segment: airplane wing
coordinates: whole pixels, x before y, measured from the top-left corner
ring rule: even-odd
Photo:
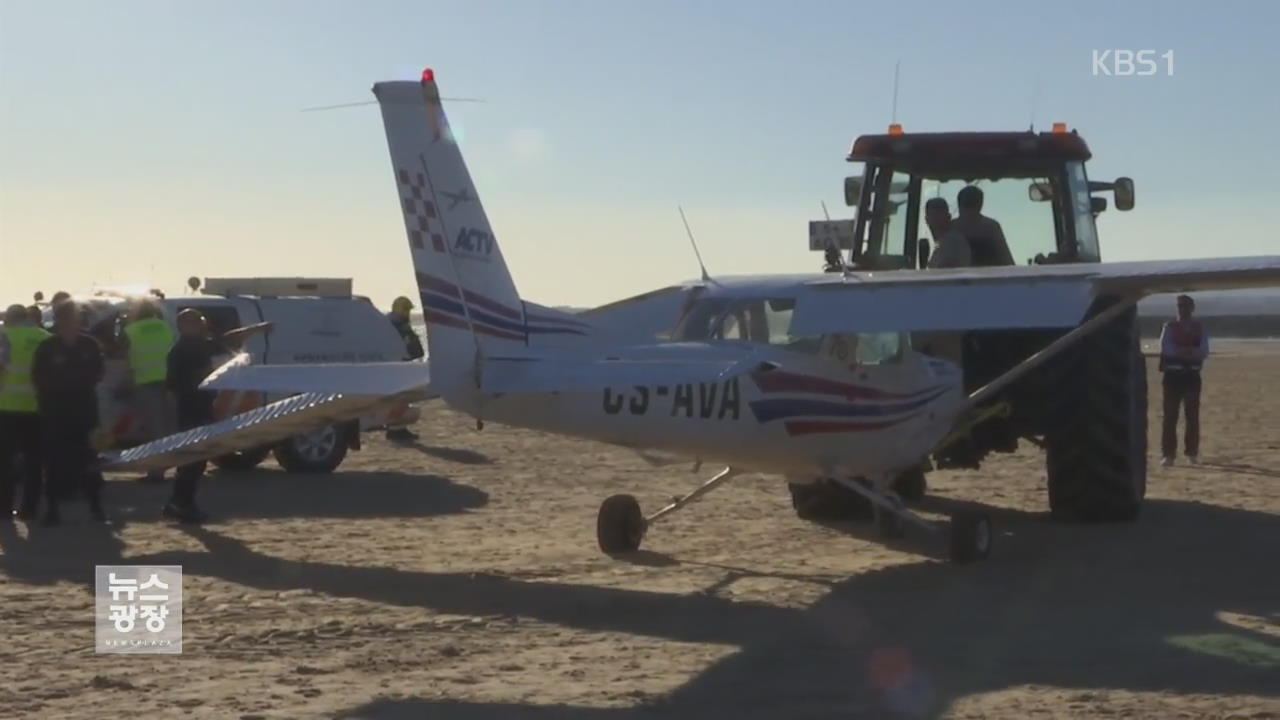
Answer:
[[[1280,285],[1280,255],[1249,257],[1115,263],[1099,265],[1102,270],[1093,280],[1098,289],[1108,293],[1144,295],[1274,287]]]
[[[128,449],[100,454],[100,469],[112,471],[165,469],[186,463],[213,458],[230,452],[269,444],[325,426],[347,421],[403,403],[422,399],[422,391],[413,390],[402,393],[378,396],[331,393],[307,393],[296,395],[214,423],[172,435]]]
[[[986,329],[1069,328],[1079,325],[1095,298],[1108,295],[1134,300],[1153,294],[1280,286],[1280,255],[1251,257],[969,268],[941,270],[909,270],[834,274],[806,285],[798,298],[789,332],[800,337],[832,333],[967,330]]]
[[[200,386],[207,390],[245,390],[272,393],[341,393],[350,395],[385,396],[416,389],[429,390],[429,365],[423,362],[388,362],[329,364],[251,365],[247,354],[242,353],[223,364],[208,376]]]

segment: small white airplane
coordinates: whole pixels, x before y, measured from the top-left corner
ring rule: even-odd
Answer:
[[[371,88],[380,106],[427,328],[429,363],[383,363],[318,366],[256,366],[233,360],[205,381],[205,388],[302,393],[296,397],[209,427],[127,450],[109,458],[116,467],[162,466],[227,449],[201,440],[242,435],[262,443],[262,429],[280,423],[279,435],[297,433],[299,423],[318,423],[429,390],[452,407],[477,419],[594,440],[635,449],[648,458],[659,452],[725,467],[695,490],[646,517],[630,494],[605,498],[597,518],[599,548],[610,554],[636,550],[652,524],[742,473],[775,474],[794,484],[829,482],[866,498],[884,535],[896,534],[904,521],[949,539],[950,558],[961,563],[987,557],[993,536],[989,518],[981,513],[957,513],[946,526],[929,522],[910,510],[893,490],[893,479],[920,466],[941,443],[1005,388],[1127,311],[1148,293],[1280,285],[1280,256],[1051,266],[825,273],[801,276],[757,276],[695,282],[669,340],[635,342],[616,317],[569,314],[521,298],[446,119],[433,71],[427,70],[420,81],[379,82]],[[958,365],[911,348],[910,333],[976,328],[1042,327],[1047,313],[1069,331],[973,392],[966,392]],[[1080,322],[1087,307],[1102,308]]]

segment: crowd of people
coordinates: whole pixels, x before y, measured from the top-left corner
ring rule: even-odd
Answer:
[[[0,521],[18,520],[52,526],[61,523],[60,506],[78,494],[85,498],[92,519],[108,522],[102,499],[104,479],[99,469],[93,435],[100,425],[98,386],[103,381],[107,357],[126,358],[129,368],[125,383],[110,390],[130,403],[136,422],[134,438],[144,442],[215,422],[214,393],[200,389],[200,384],[214,370],[214,357],[239,348],[252,336],[271,332],[272,322],[263,322],[214,335],[204,314],[192,307],[179,311],[171,327],[155,298],[133,301],[123,316],[92,323],[85,307],[73,301],[69,293],[57,292],[50,302],[51,323],[40,306],[12,305],[5,310],[0,336]],[[161,509],[163,516],[184,523],[201,523],[208,518],[196,502],[198,484],[207,467],[203,460],[175,467],[171,494]],[[424,358],[422,343],[411,325],[412,301],[399,296],[386,316],[404,340],[407,360]],[[387,429],[387,439],[402,442],[417,439],[407,426],[393,425]],[[143,481],[164,483],[165,471],[149,471]]]
[[[53,297],[51,332],[43,327],[43,316],[20,304],[6,309],[0,347],[0,521],[13,517],[51,527],[61,522],[60,506],[78,493],[87,501],[90,517],[99,522],[109,521],[102,502],[103,479],[92,437],[100,421],[97,389],[105,370],[103,342],[88,331],[84,309],[63,292]],[[146,437],[155,438],[213,422],[213,394],[198,387],[214,368],[213,359],[227,346],[236,347],[252,335],[271,331],[271,323],[260,323],[211,337],[206,316],[194,309],[184,309],[176,316],[176,336],[153,301],[141,300],[132,307],[113,340],[128,359],[129,375],[125,386],[116,390],[131,397],[139,412]],[[196,488],[206,464],[201,461],[177,467],[170,499],[162,507],[163,516],[185,523],[202,523],[207,517],[196,504]],[[162,472],[153,472],[149,479],[163,482]],[[21,456],[21,484],[14,475]]]

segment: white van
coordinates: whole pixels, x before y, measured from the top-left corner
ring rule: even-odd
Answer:
[[[107,356],[106,374],[99,388],[102,445],[112,448],[130,447],[144,440],[136,435],[140,427],[128,397],[121,392],[129,373],[127,359],[113,340],[122,318],[132,302],[147,297],[154,300],[171,326],[179,312],[190,307],[204,313],[215,336],[235,328],[266,321],[274,323],[271,333],[250,338],[244,347],[256,364],[380,362],[406,360],[405,344],[387,318],[367,298],[351,294],[351,279],[273,278],[207,278],[199,294],[163,298],[124,291],[101,290],[87,296],[72,296],[88,310],[87,324],[92,334],[99,339]],[[414,422],[420,414],[417,407],[406,404],[381,413],[337,426],[327,427],[280,443],[216,458],[213,462],[223,469],[248,469],[272,455],[287,472],[328,472],[338,467],[350,449],[359,449],[361,432]],[[215,415],[219,420],[281,398],[258,393],[220,392],[215,399]],[[218,364],[232,357],[230,350],[214,362]]]

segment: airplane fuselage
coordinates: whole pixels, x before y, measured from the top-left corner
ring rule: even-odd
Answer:
[[[779,366],[713,381],[669,381],[608,386],[598,390],[482,396],[478,405],[466,401],[450,403],[485,420],[580,437],[637,449],[666,451],[759,472],[809,477],[830,474],[869,476],[891,474],[916,465],[950,431],[963,398],[960,370],[950,363],[909,351],[895,364],[851,366],[825,358],[753,347],[753,360],[774,361]]]

